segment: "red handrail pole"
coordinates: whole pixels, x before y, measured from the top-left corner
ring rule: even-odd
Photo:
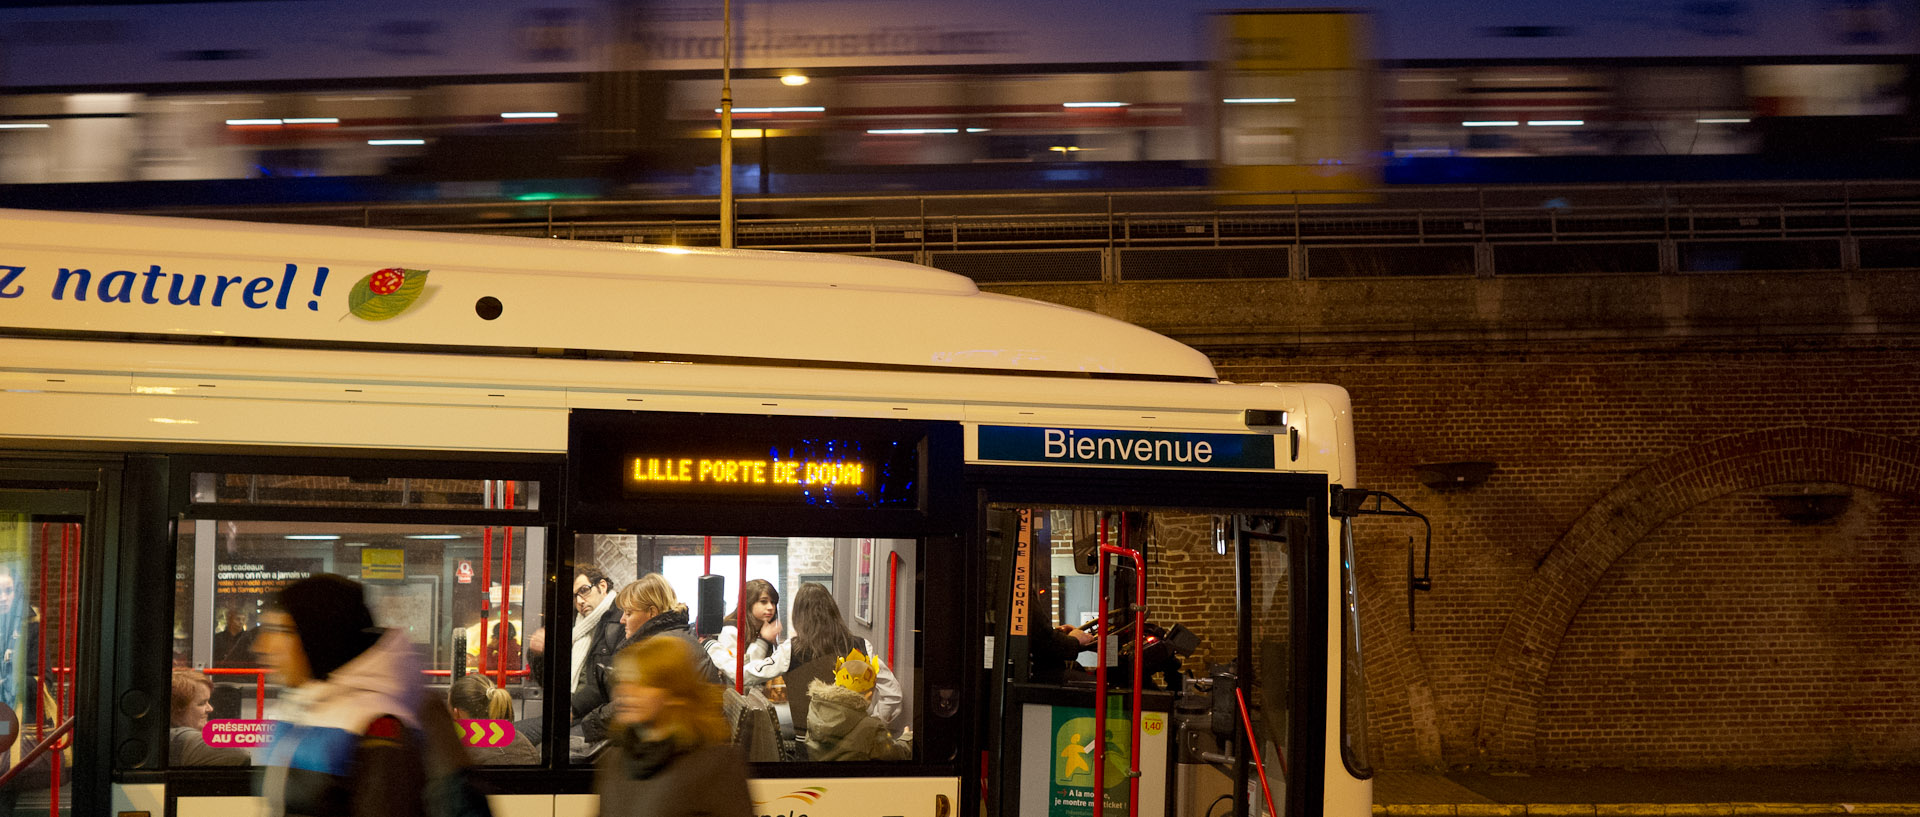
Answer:
[[[59,600],[60,654],[62,667],[71,667],[68,657],[72,628],[68,615],[72,594],[70,587],[71,550],[73,543],[74,524],[64,524],[62,528],[62,557],[60,565],[62,596]],[[63,774],[62,751],[70,741],[70,732],[68,737],[56,737],[53,741],[56,745],[50,761],[51,766],[49,816],[56,817],[60,815],[60,787]],[[52,697],[60,712],[70,712],[69,683],[56,681]],[[44,668],[43,673],[50,681],[53,677],[52,668]],[[72,678],[70,669],[66,678]]]
[[[1141,723],[1143,718],[1143,664],[1141,656],[1143,641],[1146,587],[1144,558],[1140,552],[1126,547],[1126,528],[1123,520],[1120,530],[1121,545],[1117,547],[1108,543],[1105,518],[1103,514],[1100,538],[1100,595],[1103,621],[1108,620],[1111,612],[1107,605],[1108,555],[1126,556],[1134,563],[1136,572],[1136,595],[1135,608],[1139,614],[1132,623],[1134,654],[1132,673],[1132,703],[1129,748],[1129,817],[1138,816],[1140,771],[1139,760]],[[1104,759],[1105,716],[1107,695],[1106,644],[1111,627],[1103,623],[1099,637],[1096,710],[1096,728],[1099,738],[1095,769],[1096,809],[1104,809]]]
[[[508,659],[512,628],[510,618],[511,579],[512,569],[514,529],[510,526],[505,528],[505,544],[502,569],[502,630],[501,635],[506,636],[498,640],[498,659],[496,663],[495,686],[504,688],[507,675],[505,665]],[[503,508],[511,510],[514,504],[514,481],[503,481],[505,493]]]
[[[739,536],[739,567],[737,579],[736,610],[736,693],[744,695],[744,653],[746,638],[747,620],[750,616],[751,604],[744,598],[748,557],[748,536]]]
[[[47,618],[44,612],[47,608],[48,594],[48,553],[50,541],[49,523],[42,523],[42,534],[40,566],[41,601],[40,608],[42,612],[37,623],[39,635],[37,649],[39,662],[33,675],[36,687],[32,690],[23,690],[23,694],[33,696],[34,709],[36,713],[36,740],[44,740],[46,713],[41,705],[40,689],[43,684],[47,662],[46,657],[47,645],[46,630]]]
[[[77,634],[75,623],[77,616],[77,594],[80,577],[78,565],[74,563],[75,554],[81,544],[79,524],[69,523],[63,531],[62,557],[61,642],[61,665],[64,669],[59,698],[61,714],[72,712],[75,694],[73,666],[77,656]]]
[[[493,526],[486,526],[483,531],[483,549],[480,582],[482,593],[480,608],[479,634],[477,648],[478,665],[474,669],[484,674],[485,661],[488,655],[488,643],[491,566],[493,538]],[[483,507],[491,510],[495,507],[494,480],[483,480]]]
[[[1253,731],[1243,692],[1237,687],[1235,693],[1249,742],[1249,750],[1254,761],[1269,810],[1269,815],[1277,816],[1268,781],[1257,746],[1257,740]],[[1284,754],[1281,758],[1284,773]]]
[[[899,566],[903,561],[897,551],[889,551],[889,566],[887,655],[886,659],[889,669],[895,665],[895,646],[897,627],[896,619],[897,611],[897,583]]]
[[[20,760],[0,775],[0,787],[4,787],[18,775],[30,768],[39,757],[54,748],[52,744],[42,740],[35,748],[26,752]],[[74,724],[74,718],[69,718],[55,729],[53,737],[57,740],[72,731]]]
[[[1104,624],[1097,635],[1096,658],[1096,690],[1094,736],[1092,817],[1104,817],[1104,786],[1106,713],[1107,707],[1107,644],[1110,628]],[[1106,515],[1101,513],[1098,538],[1099,546],[1098,592],[1096,598],[1104,622],[1107,617],[1109,601],[1106,550],[1108,546],[1108,525]]]
[[[712,548],[713,544],[711,535],[705,535],[704,541],[703,575],[711,575],[712,571],[711,567],[712,563]]]
[[[1146,619],[1146,580],[1143,554],[1138,550],[1128,548],[1127,529],[1123,517],[1120,532],[1120,549],[1134,561],[1136,573],[1136,589],[1135,602],[1137,614],[1133,623],[1134,637],[1134,658],[1132,670],[1133,701],[1130,746],[1129,817],[1138,817],[1140,776],[1140,747],[1143,718],[1143,687],[1144,671],[1143,642]]]

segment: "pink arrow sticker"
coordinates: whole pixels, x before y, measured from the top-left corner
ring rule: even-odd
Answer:
[[[463,741],[470,746],[485,748],[494,748],[508,746],[514,741],[515,733],[512,722],[504,719],[464,719],[458,721]]]

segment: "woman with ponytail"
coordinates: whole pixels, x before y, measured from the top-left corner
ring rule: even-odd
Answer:
[[[449,690],[449,703],[455,718],[465,720],[471,719],[514,720],[512,695],[505,690],[497,688],[484,674],[469,674],[454,682]],[[510,745],[496,747],[467,747],[467,751],[474,763],[481,765],[537,765],[540,761],[540,752],[525,735],[516,733]]]

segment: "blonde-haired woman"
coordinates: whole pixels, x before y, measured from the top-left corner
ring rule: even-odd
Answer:
[[[598,761],[595,784],[603,817],[749,817],[753,814],[743,754],[729,741],[730,731],[721,714],[721,689],[707,682],[697,665],[710,663],[695,647],[674,636],[656,636],[622,649],[614,658],[611,750],[603,753]]]
[[[621,611],[620,619],[626,636],[621,649],[656,636],[673,637],[698,650],[699,644],[689,625],[688,607],[678,601],[673,590],[661,574],[649,573],[619,590],[615,597],[615,607]],[[611,699],[613,668],[610,663],[594,667],[592,681],[602,702],[581,719],[581,736],[590,743],[609,739],[612,714]],[[697,669],[700,678],[711,684],[725,683],[723,677],[710,661],[703,661]]]
[[[449,704],[456,719],[477,719],[510,720],[514,718],[512,694],[496,686],[484,674],[469,674],[455,681],[449,689]],[[512,742],[502,747],[481,747],[467,746],[466,751],[474,762],[481,765],[534,765],[540,763],[540,752],[525,735],[517,732]]]

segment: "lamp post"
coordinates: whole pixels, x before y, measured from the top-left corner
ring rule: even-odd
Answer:
[[[731,51],[731,0],[723,0],[722,84],[720,109],[721,175],[720,200],[721,212],[720,247],[729,249],[734,247],[735,219],[733,194],[732,149],[732,111],[733,103],[730,85]]]

